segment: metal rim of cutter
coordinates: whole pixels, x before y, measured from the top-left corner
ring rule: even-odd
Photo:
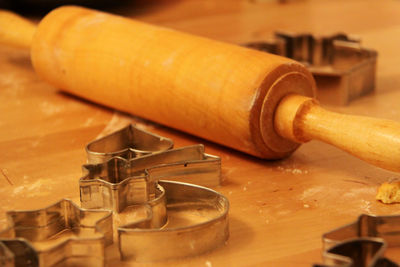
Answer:
[[[308,33],[297,33],[281,32],[277,31],[274,37],[266,40],[250,42],[242,45],[250,48],[287,57],[300,62],[305,65],[317,80],[318,89],[318,99],[324,103],[338,105],[346,105],[350,102],[358,97],[365,95],[373,91],[375,87],[376,65],[378,54],[375,50],[362,47],[360,38],[341,33],[324,36],[319,36]]]
[[[220,157],[211,155],[204,152],[204,146],[200,144],[174,149],[172,140],[141,129],[131,124],[122,129],[89,143],[86,147],[88,165],[83,165],[84,175],[99,171],[93,170],[93,168],[106,169],[100,166],[94,167],[87,167],[96,164],[103,164],[116,157],[127,160],[115,168],[125,167],[128,173],[122,175],[128,176],[147,175],[157,178],[154,179],[165,179],[165,178],[197,184],[204,186],[215,186],[220,185],[221,179],[221,161]],[[188,179],[188,172],[192,178],[194,178],[201,175],[201,179],[196,179],[192,180]],[[152,150],[137,150],[137,148],[146,148],[152,148]],[[123,180],[115,175],[114,176],[121,181]],[[80,180],[88,180],[87,177]],[[182,179],[182,176],[187,177]],[[178,176],[179,178],[173,179]]]
[[[327,265],[313,265],[317,267],[335,266],[376,267],[380,266],[395,267],[400,266],[384,257],[384,253],[387,247],[396,247],[400,246],[400,215],[382,216],[377,216],[361,214],[355,222],[346,225],[333,230],[324,234],[322,238],[324,250],[323,254],[324,260]]]
[[[131,123],[130,125],[110,134],[91,142],[86,146],[87,158],[89,164],[101,163],[113,157],[120,156],[128,159],[157,152],[164,151],[171,149],[174,145],[171,139],[157,135],[145,130],[141,129]]]
[[[83,166],[84,176],[79,179],[81,205],[86,208],[105,208],[120,212],[128,206],[143,203],[155,198],[156,181],[163,179],[170,179],[199,184],[205,186],[215,186],[220,184],[221,180],[221,158],[204,153],[204,145],[196,145],[186,147],[164,151],[131,159],[127,159],[119,157],[112,158],[105,162],[96,164],[88,164]]]
[[[4,254],[0,254],[0,261],[13,262],[15,266],[35,266],[35,263],[42,267],[52,266],[63,261],[76,258],[103,265],[104,257],[104,247],[113,243],[112,212],[104,210],[89,210],[81,208],[69,199],[63,199],[42,209],[10,211],[7,212],[7,217],[10,226],[0,233],[0,242],[3,248],[7,246],[7,250],[3,250]],[[53,237],[66,230],[71,230],[74,234],[61,242],[51,245],[46,248],[36,248],[35,242],[48,241]],[[80,231],[85,231],[83,237],[79,236]]]
[[[347,240],[338,244],[323,252],[324,265],[314,265],[314,267],[344,267],[348,266],[357,267],[397,267],[398,265],[385,258],[384,255],[387,245],[383,239],[379,238],[372,238],[364,237],[362,238],[356,238]]]
[[[188,208],[192,211],[199,212],[209,209],[211,209],[214,216],[196,224],[169,228],[168,224],[161,228],[152,228],[150,223],[152,214],[148,212],[148,218],[140,221],[124,225],[118,227],[119,244],[121,260],[134,260],[140,262],[154,262],[199,255],[212,250],[224,244],[227,240],[229,236],[229,228],[228,219],[229,203],[228,199],[221,194],[208,188],[186,183],[167,181],[160,181],[160,185],[165,188],[167,196],[167,210],[176,209]]]

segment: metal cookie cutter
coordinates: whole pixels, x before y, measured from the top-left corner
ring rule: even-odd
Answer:
[[[111,134],[90,143],[86,146],[87,158],[89,164],[103,163],[113,157],[117,156],[128,159],[163,151],[171,149],[173,146],[173,142],[171,139],[159,136],[147,131],[141,129],[131,124]]]
[[[219,157],[204,153],[204,146],[200,144],[191,146],[184,147],[172,150],[173,144],[172,140],[141,129],[132,124],[109,135],[89,143],[86,147],[87,156],[89,165],[83,165],[84,173],[90,176],[80,180],[93,180],[96,174],[99,180],[105,181],[100,178],[105,176],[104,172],[108,172],[108,182],[119,183],[129,177],[138,176],[150,176],[156,180],[165,179],[181,181],[192,183],[205,186],[216,186],[221,184],[221,160]],[[121,177],[111,173],[117,167],[117,172]],[[101,165],[106,162],[108,162],[107,165]],[[113,161],[108,161],[113,157]],[[103,187],[107,184],[103,182]],[[96,164],[100,165],[91,166]]]
[[[228,238],[228,216],[229,204],[227,199],[215,191],[197,185],[168,181],[158,181],[162,179],[170,179],[198,183],[209,186],[220,185],[220,158],[204,153],[204,145],[198,145],[169,150],[164,150],[167,146],[163,146],[160,152],[155,152],[157,145],[152,146],[152,153],[125,153],[131,149],[131,143],[136,143],[136,147],[146,147],[141,142],[147,141],[145,134],[157,137],[152,141],[158,144],[164,138],[142,131],[142,141],[134,140],[125,143],[119,139],[124,137],[128,131],[136,131],[135,127],[131,125],[119,131],[89,144],[87,150],[89,159],[95,153],[95,164],[88,164],[83,167],[84,175],[80,180],[81,206],[88,208],[99,208],[110,209],[118,213],[122,212],[128,208],[144,208],[146,212],[145,218],[128,224],[119,225],[118,230],[120,252],[122,260],[151,261],[158,261],[181,257],[194,256],[211,250],[223,244]],[[100,148],[101,154],[97,152],[93,153],[93,147]],[[108,140],[113,144],[119,145],[108,145]]]
[[[154,200],[154,205],[161,204],[163,196],[161,189],[157,189],[157,181],[161,179],[175,180],[209,186],[214,186],[219,185],[221,180],[220,171],[221,162],[219,157],[205,154],[203,145],[195,145],[152,154],[130,159],[118,157],[114,157],[103,163],[83,165],[84,176],[79,180],[80,188],[81,205],[85,208],[101,208],[110,209],[119,213],[128,206],[143,203],[147,201]]]
[[[112,212],[103,210],[88,210],[82,209],[68,199],[64,199],[54,204],[40,210],[14,211],[7,212],[7,216],[10,227],[0,232],[0,266],[54,266],[62,263],[66,263],[74,265],[78,264],[88,266],[104,266],[104,252],[105,246],[113,243]]]
[[[228,216],[229,202],[227,198],[215,191],[207,188],[190,184],[168,181],[160,181],[159,184],[164,188],[166,193],[168,222],[161,228],[154,227],[152,223],[152,216],[154,216],[154,210],[148,209],[147,219],[125,225],[121,225],[118,229],[119,243],[120,251],[122,260],[135,260],[140,262],[159,261],[191,256],[199,255],[212,250],[220,246],[225,243],[229,236]]]
[[[361,215],[356,222],[347,225],[334,230],[323,235],[323,239],[324,251],[323,255],[324,259],[324,265],[313,265],[316,266],[340,266],[369,267],[398,267],[399,265],[384,257],[384,253],[387,247],[396,247],[400,246],[400,216],[381,216]]]
[[[328,36],[317,37],[311,34],[297,34],[280,32],[276,32],[274,38],[269,41],[247,43],[245,46],[267,52],[272,53],[291,58],[304,64],[313,74],[316,80],[318,89],[318,99],[324,103],[338,105],[345,105],[357,98],[373,91],[375,87],[375,80],[377,53],[375,50],[363,48],[359,38],[351,37],[345,34],[336,34]]]

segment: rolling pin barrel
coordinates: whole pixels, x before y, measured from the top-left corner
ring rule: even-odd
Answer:
[[[300,64],[288,59],[229,44],[194,36],[91,10],[75,7],[62,7],[51,12],[40,22],[32,42],[31,54],[34,67],[39,76],[53,85],[64,90],[99,103],[125,111],[259,157],[272,159],[284,157],[297,148],[298,144],[284,139],[273,131],[273,115],[276,106],[284,95],[290,92],[313,97],[315,84],[311,74]]]
[[[337,114],[322,109],[314,99],[315,83],[311,75],[303,65],[289,59],[233,45],[198,37],[104,13],[78,7],[68,6],[59,8],[49,13],[36,28],[29,22],[9,12],[0,12],[0,41],[20,47],[31,47],[31,58],[34,67],[39,76],[53,85],[71,93],[108,106],[119,109],[262,158],[277,159],[290,155],[300,144],[312,139],[317,139],[338,147],[370,163],[389,170],[400,172],[400,123],[383,120]],[[12,32],[5,29],[8,22],[16,26]]]

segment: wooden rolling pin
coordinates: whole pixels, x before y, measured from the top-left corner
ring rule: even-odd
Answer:
[[[34,68],[39,76],[54,86],[71,93],[111,107],[116,108],[262,158],[276,159],[288,156],[302,143],[315,138],[336,146],[368,162],[392,171],[400,171],[400,123],[384,120],[336,114],[322,109],[314,99],[315,83],[311,74],[300,64],[289,59],[241,47],[191,35],[92,10],[70,6],[56,9],[43,18],[38,27],[16,15],[5,11],[0,13],[0,38],[3,42],[31,49],[31,57]]]

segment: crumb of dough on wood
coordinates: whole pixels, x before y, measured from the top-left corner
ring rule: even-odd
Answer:
[[[381,202],[386,204],[395,203],[400,203],[400,182],[388,183],[384,182],[378,189],[377,196],[376,194],[376,199],[381,201]]]

